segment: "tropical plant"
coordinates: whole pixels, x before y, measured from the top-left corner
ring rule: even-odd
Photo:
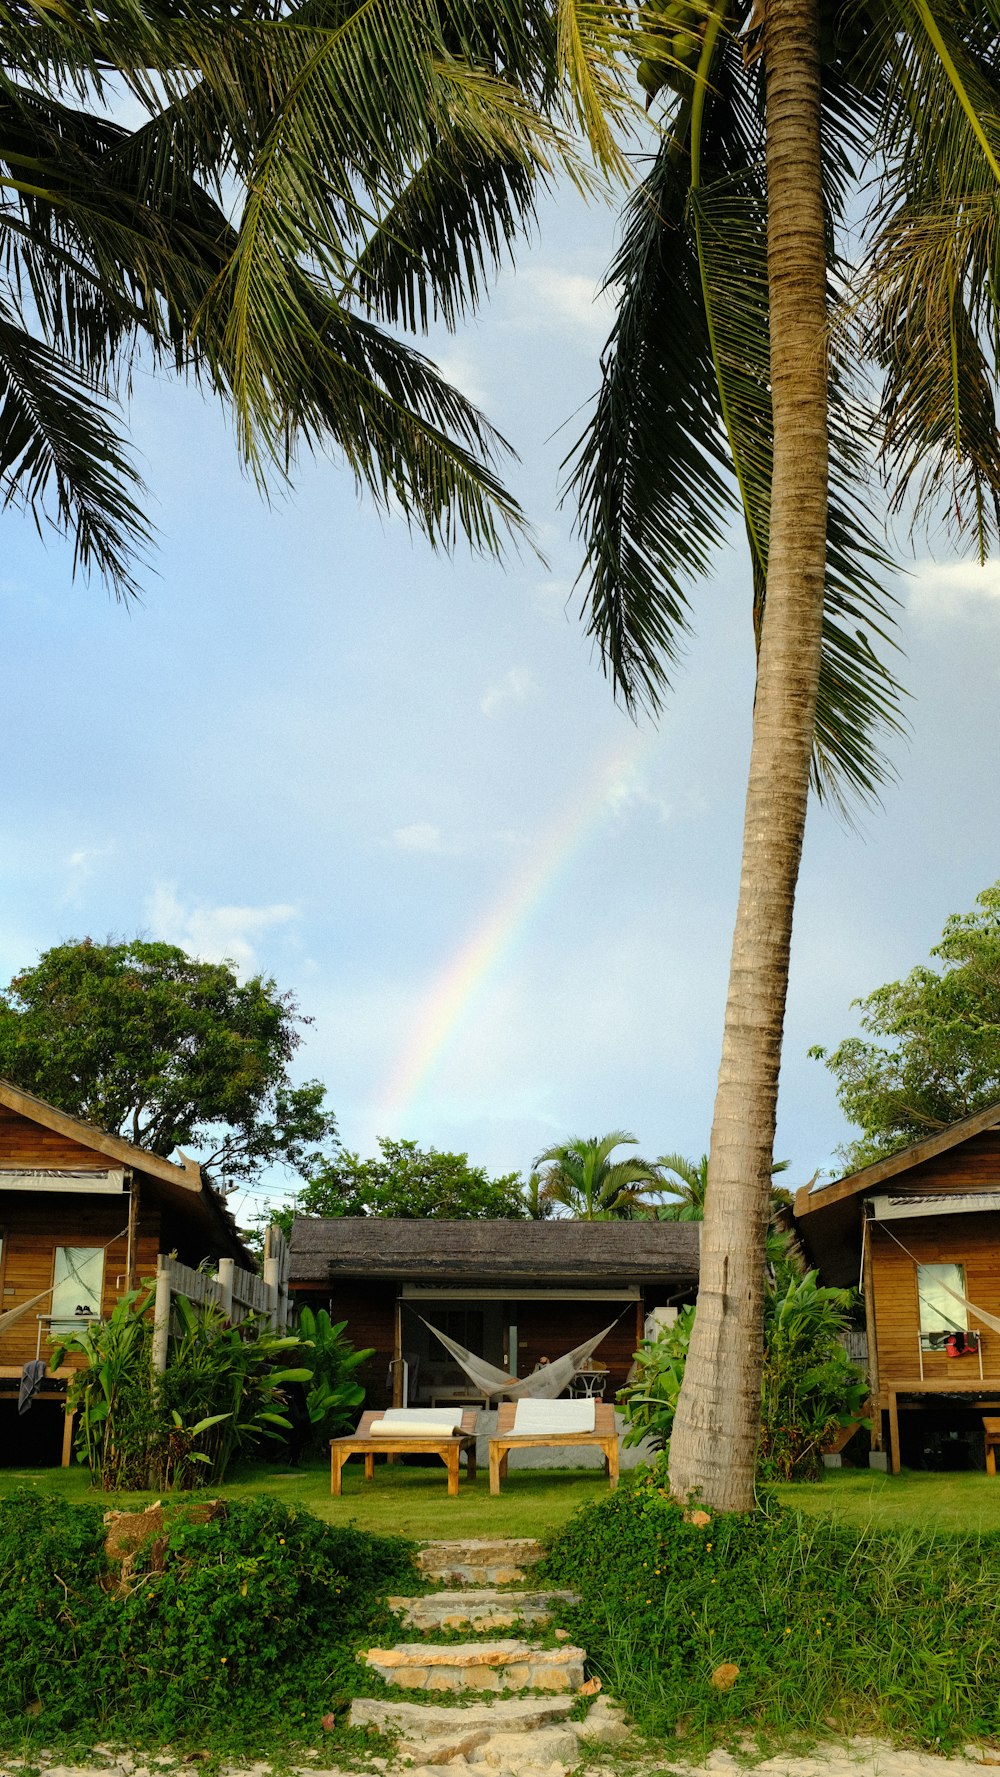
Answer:
[[[567,1143],[554,1145],[537,1156],[533,1168],[543,1167],[541,1196],[549,1203],[568,1211],[572,1218],[585,1220],[631,1219],[648,1208],[649,1194],[663,1189],[657,1166],[636,1156],[612,1161],[611,1156],[617,1146],[636,1145],[636,1138],[628,1132],[616,1129],[601,1137],[573,1138]]]
[[[356,1410],[364,1401],[365,1387],[354,1378],[357,1368],[374,1354],[374,1348],[355,1349],[344,1336],[346,1320],[334,1324],[326,1309],[314,1310],[307,1305],[299,1310],[298,1332],[301,1343],[305,1345],[311,1374],[306,1390],[305,1403],[314,1443],[323,1450],[330,1439],[352,1426]]]
[[[397,505],[434,540],[450,545],[459,534],[490,550],[521,516],[495,471],[504,444],[473,406],[397,335],[439,316],[450,324],[478,294],[484,277],[531,215],[536,191],[568,156],[558,130],[538,106],[557,92],[557,21],[548,6],[421,0],[399,9],[251,0],[237,8],[211,0],[178,7],[161,0],[95,10],[80,1],[11,0],[4,13],[0,322],[0,467],[6,496],[72,536],[77,562],[105,574],[121,593],[134,589],[134,552],[148,541],[142,488],[130,463],[116,406],[139,348],[156,366],[185,372],[232,407],[240,452],[257,477],[289,474],[300,451],[334,449],[380,505]],[[117,120],[123,91],[139,118],[133,126]]]
[[[824,1061],[837,1080],[837,1098],[848,1120],[861,1128],[861,1136],[840,1151],[846,1168],[853,1171],[1000,1100],[1000,882],[980,893],[973,912],[948,918],[941,941],[931,952],[942,967],[917,966],[904,980],[885,984],[854,1004],[860,1008],[862,1029],[882,1042],[851,1036],[840,1043],[831,1055],[819,1046],[809,1053]]]
[[[56,1370],[71,1356],[78,1361],[67,1387],[66,1410],[75,1413],[75,1450],[101,1488],[111,1491],[146,1488],[150,1481],[151,1450],[163,1425],[152,1385],[152,1324],[149,1314],[154,1292],[146,1287],[122,1295],[105,1321],[93,1322],[54,1338],[50,1364]]]
[[[985,553],[1000,523],[1000,446],[992,383],[1000,297],[992,262],[1000,196],[1000,46],[995,8],[986,0],[946,8],[937,0],[707,0],[691,7],[649,0],[634,47],[647,93],[667,94],[659,151],[628,211],[623,244],[610,275],[622,295],[596,407],[571,471],[586,541],[589,623],[625,701],[658,705],[687,623],[687,583],[705,575],[734,502],[746,525],[754,576],[757,670],[741,871],[701,1249],[700,1304],[670,1452],[671,1483],[682,1498],[696,1488],[715,1508],[750,1509],[763,1345],[763,1250],[796,882],[810,785],[834,799],[875,795],[887,772],[877,733],[900,729],[899,693],[876,649],[890,639],[892,602],[882,583],[892,564],[872,518],[867,476],[881,468],[895,509],[929,517],[942,508],[955,530]]]
[[[768,1299],[765,1320],[765,1349],[761,1397],[761,1426],[757,1465],[764,1479],[806,1479],[820,1471],[822,1450],[837,1429],[860,1420],[868,1395],[867,1377],[849,1357],[841,1339],[851,1323],[857,1295],[853,1291],[820,1287],[816,1270],[789,1279],[783,1292]]]
[[[292,1427],[286,1411],[286,1390],[289,1385],[311,1383],[312,1369],[286,1363],[301,1343],[296,1335],[275,1333],[268,1323],[251,1315],[238,1325],[230,1325],[222,1305],[210,1299],[194,1305],[184,1295],[173,1298],[177,1329],[166,1370],[159,1381],[158,1399],[165,1422],[165,1436],[157,1457],[156,1486],[183,1486],[222,1481],[233,1458],[257,1446],[262,1439],[279,1442]]]
[[[851,1323],[855,1292],[820,1287],[816,1270],[800,1275],[789,1273],[765,1296],[765,1350],[761,1388],[757,1450],[758,1471],[765,1479],[804,1479],[819,1473],[821,1452],[838,1427],[860,1421],[868,1390],[863,1372],[849,1359],[841,1337]],[[624,1442],[632,1446],[646,1439],[657,1449],[669,1448],[697,1311],[693,1307],[682,1310],[672,1326],[661,1328],[653,1339],[643,1340],[635,1356],[635,1373],[616,1398],[628,1425]]]
[[[680,1310],[673,1324],[659,1328],[654,1337],[642,1339],[634,1358],[634,1372],[615,1398],[627,1425],[622,1442],[628,1448],[647,1439],[655,1449],[663,1449],[668,1446],[685,1367],[695,1309],[691,1306]]]

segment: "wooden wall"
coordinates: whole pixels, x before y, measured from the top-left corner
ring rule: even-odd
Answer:
[[[956,1193],[986,1189],[1000,1189],[1000,1129],[994,1128],[983,1132],[933,1158],[908,1169],[873,1189],[873,1194],[904,1195],[912,1191],[922,1193],[930,1191]]]
[[[0,1308],[6,1311],[51,1286],[56,1246],[104,1247],[110,1241],[105,1257],[102,1314],[107,1315],[126,1286],[127,1243],[124,1232],[128,1216],[128,1196],[43,1193],[0,1196]],[[0,1335],[0,1370],[18,1368],[36,1355],[38,1333],[37,1312],[48,1313],[50,1304],[42,1302]],[[159,1214],[154,1208],[140,1213],[137,1248],[138,1275],[154,1275],[159,1244]],[[18,1164],[50,1164],[35,1157]],[[43,1333],[42,1356],[47,1352]]]
[[[874,1303],[879,1387],[920,1377],[918,1350],[919,1320],[915,1262],[922,1264],[959,1263],[965,1267],[965,1292],[969,1299],[993,1315],[1000,1316],[1000,1206],[996,1212],[946,1215],[885,1223],[869,1222],[869,1252]],[[949,1359],[944,1352],[923,1352],[924,1374],[929,1379],[954,1375],[969,1378],[978,1373],[978,1358]],[[970,1327],[981,1332],[984,1378],[1000,1380],[1000,1334],[978,1325],[970,1312]],[[905,1253],[892,1236],[903,1242]]]
[[[105,1171],[114,1164],[102,1155],[62,1135],[53,1132],[0,1105],[0,1167],[32,1169],[68,1167],[78,1170]]]

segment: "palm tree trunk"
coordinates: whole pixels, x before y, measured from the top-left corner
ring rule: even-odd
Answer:
[[[826,545],[828,463],[826,326],[826,262],[820,150],[820,72],[817,0],[765,0],[768,238],[774,454],[766,599],[760,646],[739,897],[710,1154],[698,1307],[670,1448],[670,1485],[679,1498],[698,1490],[703,1501],[719,1510],[750,1510],[753,1504],[754,1455],[759,1431],[764,1253],[794,898],[805,823],[819,669]]]

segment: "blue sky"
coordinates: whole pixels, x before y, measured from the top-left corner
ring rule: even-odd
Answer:
[[[272,973],[314,1019],[298,1059],[299,1073],[324,1079],[346,1143],[369,1153],[379,1133],[462,1150],[492,1170],[524,1169],[552,1141],[620,1126],[634,1131],[645,1154],[704,1151],[710,1123],[736,887],[753,674],[747,562],[737,536],[699,592],[687,658],[657,729],[617,710],[578,620],[571,514],[557,506],[558,464],[581,422],[568,420],[593,391],[610,310],[593,299],[614,242],[614,213],[568,194],[547,203],[537,235],[477,321],[434,347],[449,374],[479,400],[522,457],[510,476],[531,517],[548,566],[527,554],[504,565],[437,556],[397,518],[379,519],[335,462],[305,462],[292,493],[265,504],[239,473],[225,419],[189,388],[139,374],[129,414],[159,538],[142,605],[124,611],[98,586],[71,582],[69,552],[8,511],[0,589],[6,647],[0,960],[3,981],[57,940],[141,933]],[[923,959],[945,920],[997,877],[1000,570],[926,562],[921,544],[899,589],[913,737],[894,751],[898,780],[858,833],[813,806],[799,894],[777,1144],[794,1184],[829,1166],[845,1131],[829,1076],[805,1051],[853,1029],[850,1001]]]

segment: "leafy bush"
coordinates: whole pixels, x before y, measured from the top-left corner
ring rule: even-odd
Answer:
[[[323,1450],[331,1438],[353,1428],[354,1417],[365,1396],[365,1389],[353,1376],[359,1365],[374,1355],[374,1348],[355,1349],[344,1336],[346,1320],[333,1324],[327,1310],[314,1311],[306,1304],[299,1312],[299,1338],[308,1344],[308,1361],[312,1376],[306,1394],[306,1406],[314,1445]]]
[[[765,1738],[835,1728],[907,1737],[946,1749],[975,1738],[995,1741],[1000,1729],[1000,1534],[967,1537],[849,1527],[767,1505],[752,1515],[685,1514],[668,1496],[665,1462],[627,1478],[616,1494],[577,1513],[556,1539],[540,1579],[574,1587],[582,1602],[562,1618],[612,1693],[619,1697],[646,1731],[704,1745],[750,1729]],[[711,1676],[728,1662],[740,1669],[731,1690],[716,1689]]]
[[[172,1341],[166,1372],[157,1377],[152,1370],[151,1290],[145,1289],[122,1296],[107,1320],[61,1339],[54,1348],[52,1362],[59,1365],[69,1352],[84,1359],[68,1386],[68,1404],[78,1412],[76,1452],[105,1490],[183,1487],[222,1480],[233,1457],[265,1438],[278,1439],[291,1425],[284,1412],[287,1385],[312,1381],[312,1368],[287,1366],[287,1359],[301,1346],[298,1336],[274,1334],[267,1322],[252,1317],[233,1327],[218,1304],[210,1301],[194,1307],[183,1295],[174,1298],[178,1334]]]
[[[762,1479],[805,1479],[820,1473],[822,1449],[837,1428],[858,1417],[869,1392],[864,1374],[848,1357],[839,1339],[851,1321],[853,1292],[819,1286],[817,1271],[800,1274],[785,1266],[776,1289],[769,1289],[765,1299],[765,1339],[758,1466]],[[634,1379],[617,1394],[627,1425],[624,1443],[634,1445],[646,1437],[659,1450],[668,1447],[696,1309],[688,1308],[652,1340],[643,1340],[636,1354]]]
[[[415,1584],[412,1551],[407,1542],[337,1527],[269,1500],[229,1507],[225,1515],[201,1524],[185,1520],[183,1505],[168,1513],[167,1547],[138,1553],[128,1585],[119,1592],[104,1552],[105,1528],[99,1511],[24,1490],[0,1505],[0,1744],[67,1735],[156,1739],[177,1744],[219,1744],[232,1754],[316,1737],[321,1718],[358,1687],[357,1649],[392,1631],[383,1594]]]

